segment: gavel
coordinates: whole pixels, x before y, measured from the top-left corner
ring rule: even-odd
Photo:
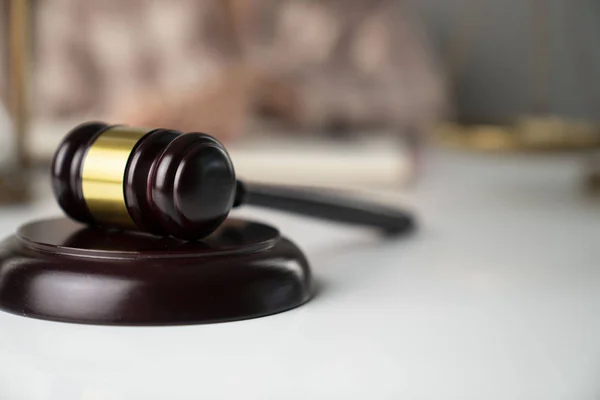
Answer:
[[[70,218],[94,226],[139,231],[161,236],[171,236],[184,240],[198,240],[210,235],[226,218],[232,208],[245,204],[271,208],[298,214],[340,222],[373,227],[388,235],[409,231],[415,225],[412,216],[399,208],[389,207],[330,191],[293,187],[241,182],[237,180],[233,164],[224,146],[212,136],[201,133],[183,133],[168,129],[147,129],[93,122],[77,126],[69,132],[58,147],[52,162],[52,186],[59,205]]]

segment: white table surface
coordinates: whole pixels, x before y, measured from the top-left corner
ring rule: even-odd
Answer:
[[[41,321],[0,313],[0,400],[30,400],[235,399],[555,399],[600,399],[600,202],[584,196],[580,187],[580,161],[575,157],[488,157],[439,152],[432,154],[420,185],[405,197],[421,218],[421,229],[414,237],[385,241],[361,229],[353,229],[272,213],[247,210],[242,214],[274,223],[301,245],[310,258],[320,290],[314,299],[303,307],[273,316],[240,322],[182,327],[138,328],[87,326]],[[0,210],[1,232],[8,235],[21,221],[58,212],[49,199],[30,207]]]

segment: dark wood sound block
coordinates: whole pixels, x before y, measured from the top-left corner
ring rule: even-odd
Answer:
[[[306,302],[311,297],[311,274],[307,261],[299,248],[286,238],[281,237],[277,229],[263,224],[230,218],[214,233],[203,241],[188,242],[170,238],[118,231],[106,231],[81,225],[64,218],[37,221],[24,225],[13,235],[0,244],[0,309],[23,316],[68,322],[119,325],[163,325],[223,322],[263,316],[288,310]]]

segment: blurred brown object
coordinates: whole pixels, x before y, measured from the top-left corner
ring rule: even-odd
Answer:
[[[390,127],[398,132],[427,130],[445,110],[444,82],[428,49],[427,42],[407,3],[395,0],[162,0],[149,2],[141,0],[120,1],[116,0],[48,0],[36,3],[36,111],[43,117],[87,118],[97,116],[118,123],[177,128],[185,131],[199,130],[230,138],[243,131],[249,118],[260,116],[300,131],[325,131],[372,127]]]
[[[222,72],[222,76],[213,80],[200,90],[184,90],[180,92],[168,92],[161,94],[151,92],[131,100],[131,104],[123,104],[121,109],[111,116],[112,120],[134,126],[159,127],[167,127],[179,130],[183,132],[200,131],[208,132],[226,141],[230,140],[242,132],[245,117],[248,109],[251,80],[247,75],[249,71],[233,68]]]

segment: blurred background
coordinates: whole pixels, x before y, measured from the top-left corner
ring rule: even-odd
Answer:
[[[8,235],[29,219],[60,213],[50,191],[48,166],[59,141],[71,128],[87,120],[211,133],[227,145],[240,178],[256,181],[352,189],[379,200],[411,205],[420,224],[415,236],[386,241],[343,226],[249,209],[248,217],[274,223],[309,253],[321,297],[299,313],[252,321],[229,332],[225,324],[197,330],[173,329],[145,332],[37,325],[5,323],[0,330],[0,354],[9,361],[0,364],[0,386],[40,392],[52,385],[59,398],[97,398],[121,383],[146,389],[148,382],[184,390],[234,390],[281,385],[286,398],[316,393],[307,386],[324,385],[327,395],[313,398],[333,397],[327,382],[349,394],[368,393],[370,398],[396,398],[418,391],[412,398],[476,399],[598,399],[600,277],[598,273],[600,200],[592,195],[600,185],[600,45],[600,1],[587,0],[0,0],[0,238]],[[395,396],[377,396],[378,391],[403,387]],[[260,369],[253,358],[269,365]],[[161,398],[151,392],[142,398]],[[57,391],[63,385],[70,395]]]
[[[600,7],[594,0],[174,0],[87,0],[1,0],[0,57],[2,105],[0,123],[1,191],[4,202],[22,202],[31,196],[30,183],[37,181],[24,175],[31,167],[47,166],[60,139],[72,127],[87,120],[211,133],[227,144],[240,176],[259,181],[347,188],[401,190],[419,181],[421,167],[427,164],[426,146],[442,146],[496,153],[566,151],[583,154],[587,182],[595,182],[594,149],[600,142],[597,107],[600,88],[596,75],[600,61],[600,26],[596,23]]]

